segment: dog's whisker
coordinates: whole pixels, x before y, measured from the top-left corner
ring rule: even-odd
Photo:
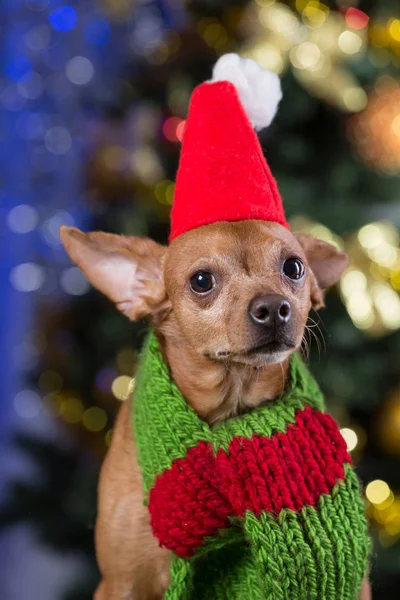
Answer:
[[[316,321],[309,316],[309,318],[315,325],[319,331],[321,335],[322,340],[324,344],[324,349],[326,352],[326,346],[324,332],[323,334],[322,327],[326,333],[327,330],[326,327],[321,316],[314,310],[316,309],[312,309],[316,314],[318,318],[318,321]]]
[[[301,342],[300,349],[304,358],[306,359],[307,355],[308,348],[308,344],[306,336],[307,330],[305,329]]]
[[[307,323],[306,328],[314,337],[316,340],[319,350],[319,358],[321,355],[321,341],[322,343],[324,352],[326,352],[326,346],[325,337],[323,332],[320,326],[320,322],[315,321],[312,317],[309,316],[309,320],[313,323],[311,324]],[[320,336],[320,338],[319,338],[314,330],[315,329],[316,329]]]
[[[302,354],[305,361],[308,362],[309,358],[310,346],[309,342],[306,337],[307,330],[305,330],[300,347],[301,349]]]
[[[307,329],[310,335],[310,345],[312,340],[311,335],[315,339],[317,346],[318,350],[318,354],[319,360],[321,357],[321,341],[317,335],[314,330],[307,327]],[[324,343],[324,350],[326,349],[325,344],[325,340]]]
[[[223,358],[222,361],[225,367],[228,372],[228,373],[232,373],[232,370],[231,365],[228,358],[226,357],[227,358]]]
[[[320,350],[320,341],[314,330],[307,325],[306,324],[306,329],[308,333],[309,337],[309,343],[311,347],[312,340],[315,339],[319,352]]]
[[[321,324],[326,332],[326,327],[322,317],[319,312],[318,312],[313,308],[310,309],[315,313],[315,314],[318,319],[318,323],[322,323]]]

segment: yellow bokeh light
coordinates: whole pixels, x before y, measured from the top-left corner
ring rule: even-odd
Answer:
[[[371,292],[375,306],[376,305],[382,321],[387,328],[394,330],[400,328],[400,299],[397,293],[386,283],[377,283],[372,286]]]
[[[147,146],[143,146],[132,151],[131,160],[131,165],[134,172],[140,179],[149,185],[154,184],[163,175],[163,171],[157,155],[153,149]]]
[[[392,19],[389,24],[388,30],[391,37],[396,41],[400,42],[400,20],[398,19]]]
[[[379,223],[371,223],[366,225],[359,230],[358,237],[360,244],[365,248],[369,249],[374,248],[385,242],[384,234],[382,228]]]
[[[354,320],[361,321],[367,319],[372,312],[372,302],[368,294],[361,291],[359,291],[352,294],[348,300],[347,304],[347,308],[351,316]]]
[[[252,58],[254,60],[261,66],[278,74],[282,73],[285,66],[284,60],[279,49],[271,44],[262,42],[253,46],[250,51],[244,53],[244,57]]]
[[[367,485],[365,492],[367,498],[371,503],[375,505],[383,503],[390,495],[391,491],[387,483],[382,480],[374,480]]]
[[[208,45],[218,49],[223,47],[228,41],[228,35],[226,30],[220,23],[216,22],[210,24],[204,29],[203,34],[203,38]]]
[[[390,277],[391,283],[392,286],[395,290],[400,291],[400,272],[398,269],[397,271],[393,271]]]
[[[217,21],[206,26],[203,32],[203,37],[207,43],[212,43],[216,41],[225,31],[224,27],[219,23]]]
[[[290,59],[294,67],[301,69],[311,69],[316,66],[321,56],[321,52],[318,46],[314,43],[306,41],[301,44],[293,49],[290,53]]]
[[[367,288],[367,279],[365,275],[360,271],[356,270],[352,270],[345,273],[342,278],[340,283],[341,290],[345,297],[350,297],[353,293],[360,292],[365,292]]]
[[[373,312],[371,311],[372,312],[367,315],[359,318],[352,317],[352,319],[356,327],[362,330],[368,330],[373,327],[373,326],[375,322],[375,318]]]
[[[374,280],[381,281],[386,279],[386,277],[382,271],[382,267],[381,267],[376,263],[372,261],[371,262],[369,267],[369,271]]]
[[[350,316],[357,327],[364,330],[371,328],[374,324],[375,318],[371,299],[367,293],[362,291],[359,291],[354,293],[346,299],[346,307]]]
[[[270,6],[264,7],[259,11],[259,18],[260,22],[265,28],[288,37],[292,36],[298,29],[300,25],[296,15],[292,12],[290,8],[282,4],[278,4]]]
[[[390,43],[390,36],[387,28],[383,25],[379,23],[372,23],[369,29],[369,36],[373,45],[375,46],[382,47],[388,46]]]
[[[358,234],[358,238],[360,243],[367,251],[369,257],[374,261],[385,267],[394,267],[398,262],[400,265],[400,253],[398,248],[399,240],[399,234],[397,230],[391,223],[381,222],[371,223],[361,228]]]
[[[107,416],[105,410],[99,407],[91,407],[85,411],[82,418],[83,424],[89,431],[94,432],[98,432],[102,430],[106,426],[107,420]]]
[[[301,13],[305,8],[309,0],[296,0],[295,3],[296,10]]]
[[[73,398],[68,398],[62,401],[59,411],[62,418],[68,423],[74,424],[80,421],[82,417],[84,410],[83,403],[79,399],[72,397]]]
[[[347,450],[350,452],[354,450],[357,447],[358,439],[356,432],[350,428],[343,428],[339,431],[343,437],[345,441],[347,446]]]
[[[388,548],[396,543],[397,540],[396,537],[390,536],[385,529],[381,529],[378,534],[378,538],[380,543],[384,548]]]
[[[380,516],[382,518],[377,518],[376,520],[384,525],[385,531],[391,536],[397,536],[400,532],[400,522],[399,499],[397,498],[393,500],[393,494],[391,493],[388,501],[385,501],[384,505],[380,505],[376,507],[375,513],[376,517]],[[392,501],[389,503],[390,499]]]
[[[169,180],[163,180],[159,182],[158,182],[154,189],[154,193],[158,201],[163,204],[167,204],[168,203],[166,197],[169,186],[173,183]]]
[[[396,518],[398,519],[394,519],[389,522],[385,524],[385,529],[387,533],[391,536],[397,536],[400,532],[400,518]]]
[[[109,429],[105,435],[105,444],[108,446],[110,446],[112,438],[113,430],[114,429]]]
[[[170,183],[167,188],[166,191],[165,195],[166,201],[167,204],[172,205],[173,201],[174,193],[175,189],[175,185],[174,183]]]
[[[122,401],[126,399],[133,388],[134,383],[134,379],[126,375],[121,375],[114,380],[112,384],[112,392],[116,398]]]
[[[396,505],[394,505],[394,495],[391,489],[389,495],[383,502],[374,505],[377,512],[375,514],[376,518],[379,515],[383,523],[389,518],[396,512]]]
[[[328,7],[317,0],[310,0],[304,7],[302,14],[303,21],[313,27],[319,27],[323,25],[325,21],[328,16],[330,11]]]
[[[366,106],[368,102],[368,98],[366,92],[362,88],[358,87],[351,87],[343,90],[343,100],[346,107],[349,111],[356,112],[363,110]]]
[[[363,42],[362,38],[356,33],[352,31],[345,31],[338,37],[338,44],[341,50],[345,53],[350,55],[359,52],[362,46]]]
[[[389,267],[393,266],[396,262],[398,258],[398,250],[386,242],[382,242],[378,247],[370,249],[368,253],[371,259],[383,266]]]

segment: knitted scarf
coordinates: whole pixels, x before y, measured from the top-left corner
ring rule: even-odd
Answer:
[[[165,600],[356,600],[366,570],[370,545],[358,481],[343,439],[334,420],[324,412],[323,399],[317,385],[298,355],[291,356],[288,387],[282,397],[212,427],[200,419],[186,402],[171,377],[160,352],[155,334],[150,332],[143,352],[135,386],[133,409],[134,432],[153,532],[161,545],[173,551],[170,586],[165,594]]]

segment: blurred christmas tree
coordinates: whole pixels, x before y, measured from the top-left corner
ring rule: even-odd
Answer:
[[[130,38],[135,57],[114,98],[96,109],[101,116],[88,127],[92,150],[87,171],[87,208],[94,218],[90,228],[131,235],[146,235],[165,244],[168,233],[168,218],[188,102],[193,86],[209,77],[212,65],[220,54],[235,50],[282,74],[284,95],[277,119],[260,138],[278,182],[292,225],[346,248],[352,262],[338,289],[327,296],[327,309],[319,316],[311,315],[319,324],[318,341],[312,343],[310,363],[326,395],[331,410],[340,422],[364,483],[368,484],[366,503],[375,543],[371,578],[378,600],[397,598],[400,581],[400,390],[399,367],[400,345],[400,273],[398,179],[400,168],[400,80],[397,73],[400,62],[400,17],[396,0],[322,3],[317,0],[234,2],[191,2],[183,20],[155,35],[157,19],[168,24],[169,2],[140,3],[143,18],[138,20]],[[73,432],[77,442],[74,450],[102,458],[109,444],[114,416],[131,380],[146,324],[130,324],[96,291],[87,292],[75,268],[71,268],[65,289],[74,296],[68,303],[48,305],[41,315],[41,330],[46,341],[39,368],[33,376],[43,398],[43,404]],[[91,466],[83,480],[76,454],[62,455],[56,447],[41,447],[24,440],[24,448],[40,461],[48,476],[45,486],[15,485],[15,500],[6,508],[1,522],[30,518],[41,527],[47,540],[59,548],[80,549],[93,557],[92,535],[97,471]],[[90,597],[91,582],[67,596],[72,599]],[[103,0],[112,21],[121,17],[114,2]],[[74,498],[72,514],[64,513],[67,498]],[[135,11],[136,7],[124,2],[125,10]]]

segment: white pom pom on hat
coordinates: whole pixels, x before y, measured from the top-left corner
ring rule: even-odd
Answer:
[[[275,116],[282,94],[280,80],[277,74],[260,67],[257,63],[250,59],[241,57],[233,52],[222,56],[215,65],[213,71],[213,75],[210,83],[221,81],[229,81],[235,86],[241,102],[252,125],[257,131],[269,126]]]

